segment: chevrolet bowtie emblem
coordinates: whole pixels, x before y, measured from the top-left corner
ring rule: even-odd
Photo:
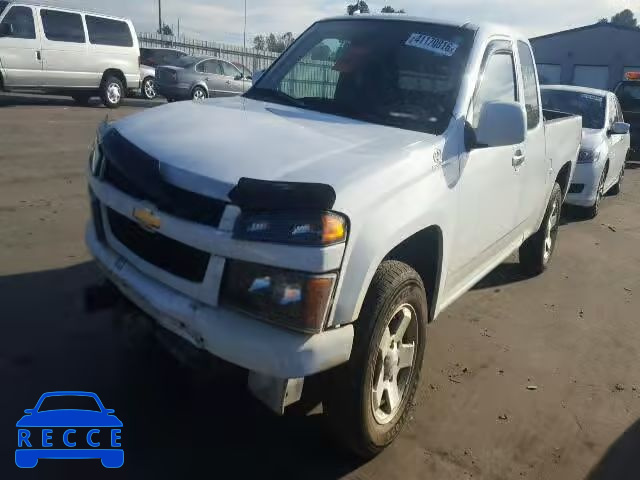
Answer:
[[[140,225],[148,230],[155,230],[159,229],[162,223],[160,218],[151,210],[147,208],[134,208],[133,213],[133,217],[137,220]]]

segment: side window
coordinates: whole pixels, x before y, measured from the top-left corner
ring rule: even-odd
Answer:
[[[45,35],[48,40],[77,43],[85,43],[85,36],[82,18],[80,14],[53,10],[43,9],[40,12]]]
[[[130,29],[126,22],[87,15],[85,17],[90,43],[95,44],[114,46],[129,47],[133,46],[133,41]]]
[[[521,66],[524,91],[524,97],[528,129],[533,129],[539,124],[540,118],[540,113],[537,78],[532,54],[530,49],[526,42],[518,41],[518,50]]]
[[[11,38],[36,39],[35,27],[32,10],[30,7],[24,6],[13,6],[6,14],[2,22],[4,24],[12,24],[13,32],[10,36]]]
[[[226,62],[222,61],[220,63],[222,67],[223,75],[233,77],[237,77],[235,76],[239,75],[239,71],[232,65]]]
[[[471,123],[474,128],[478,126],[478,122],[483,105],[488,102],[499,101],[517,101],[517,95],[515,73],[515,67],[512,53],[499,51],[499,52],[491,54],[486,63],[480,84],[477,89],[472,108],[472,121]]]
[[[199,63],[197,67],[197,71],[203,73],[217,74],[221,74],[221,71],[218,60],[206,60]]]

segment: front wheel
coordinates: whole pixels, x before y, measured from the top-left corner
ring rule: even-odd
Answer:
[[[118,108],[124,96],[124,90],[122,82],[117,77],[111,76],[104,79],[100,88],[100,95],[104,105],[108,108]]]
[[[558,183],[555,183],[542,223],[538,231],[525,241],[519,250],[519,256],[520,264],[525,273],[529,275],[538,275],[545,271],[555,250],[560,219],[562,202],[562,191]]]
[[[355,325],[355,336],[350,362],[331,373],[328,387],[330,394],[325,403],[329,422],[337,434],[338,439],[349,449],[363,458],[371,458],[379,453],[397,437],[408,418],[413,399],[419,382],[426,341],[427,307],[426,293],[421,279],[417,272],[404,263],[396,261],[385,261],[378,268],[365,299],[361,314]]]
[[[629,155],[627,155],[627,159],[623,163],[616,183],[610,190],[611,194],[614,195],[618,195],[622,192],[625,169],[626,162],[628,159]]]
[[[152,100],[156,98],[157,94],[155,84],[155,79],[152,77],[148,77],[143,80],[142,86],[142,91],[144,98],[148,100]]]

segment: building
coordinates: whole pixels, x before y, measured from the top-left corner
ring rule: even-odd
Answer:
[[[612,90],[628,71],[640,71],[640,29],[619,26],[606,23],[595,24],[532,38],[531,42],[535,55],[541,84],[570,84]]]

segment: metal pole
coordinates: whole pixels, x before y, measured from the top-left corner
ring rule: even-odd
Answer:
[[[161,0],[158,0],[158,16],[159,28],[158,26],[159,33],[162,33],[162,15]]]
[[[244,0],[244,20],[243,43],[243,57],[241,62],[243,66],[242,70],[243,92],[245,91],[245,76],[244,67],[246,63],[246,40],[247,18],[247,0]]]

